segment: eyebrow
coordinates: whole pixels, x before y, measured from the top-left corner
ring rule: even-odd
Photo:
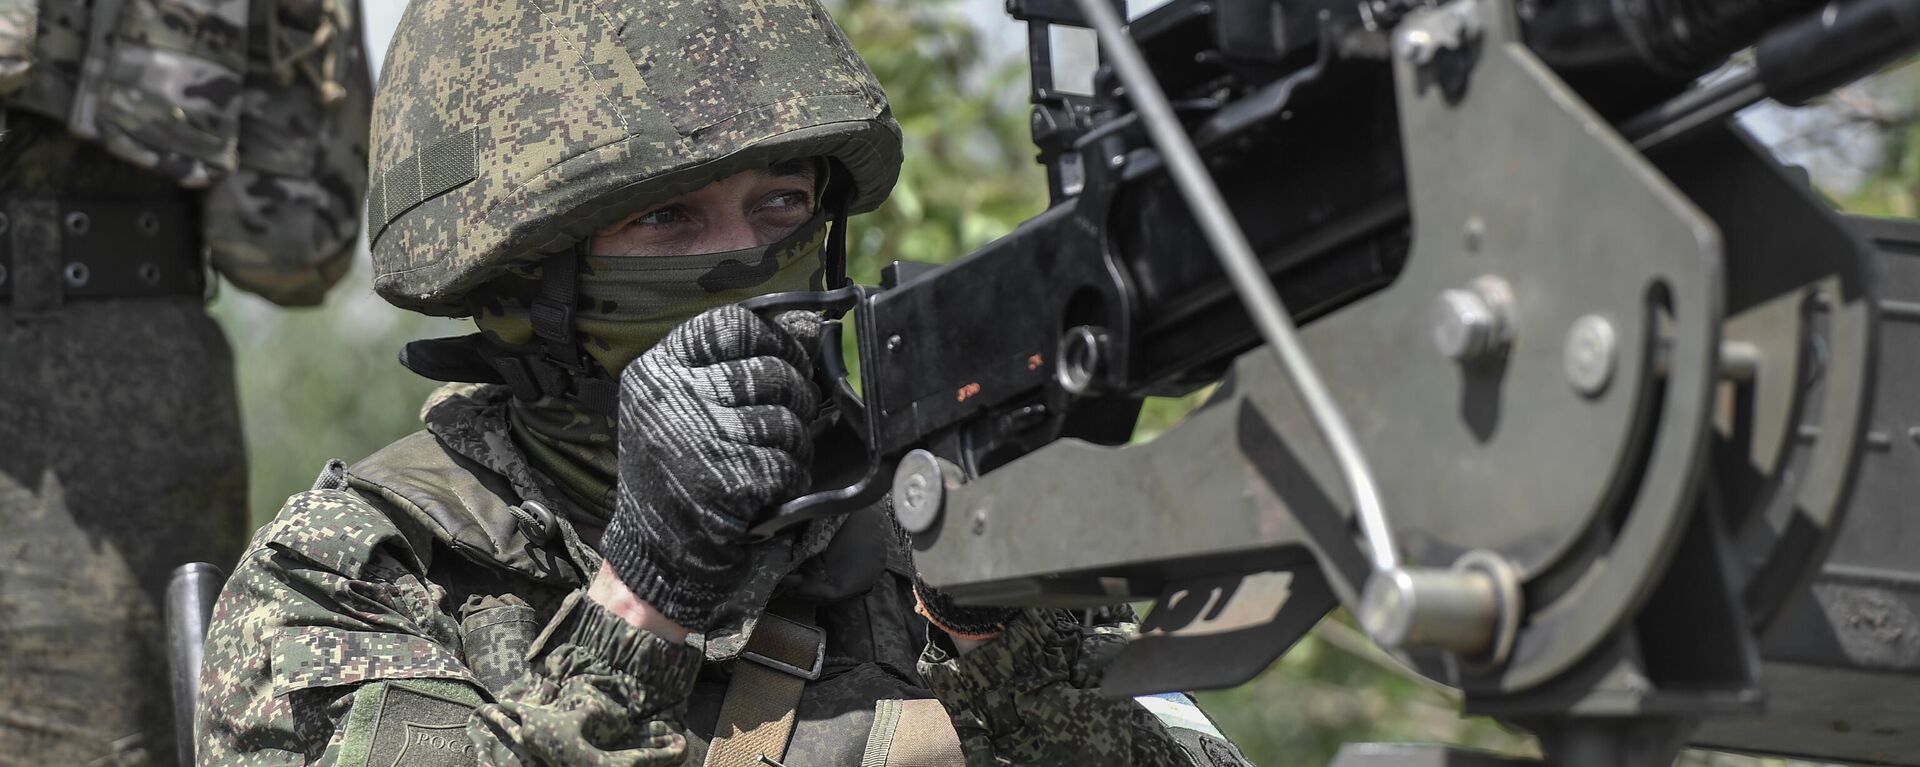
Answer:
[[[771,175],[778,177],[817,178],[819,174],[819,167],[815,158],[800,158],[783,161],[774,164],[768,168],[767,172]]]

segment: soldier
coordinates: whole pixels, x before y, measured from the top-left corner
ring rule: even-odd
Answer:
[[[190,559],[232,564],[246,539],[246,472],[229,347],[205,309],[209,265],[234,285],[283,305],[314,305],[347,268],[358,231],[372,90],[354,0],[0,0],[0,765],[172,764],[174,757],[160,607],[169,569]]]
[[[877,207],[897,180],[901,138],[877,82],[815,0],[525,3],[414,0],[395,35],[378,99],[369,217],[379,292],[403,309],[476,318],[480,334],[411,344],[403,357],[416,372],[451,381],[422,408],[426,427],[348,468],[336,461],[259,532],[218,602],[207,642],[200,728],[201,764],[787,765],[1240,765],[1241,758],[1185,696],[1110,701],[1093,691],[1127,627],[1056,611],[961,608],[917,584],[909,550],[886,508],[816,522],[763,543],[747,541],[750,520],[808,486],[809,437],[820,399],[807,377],[820,317],[791,312],[769,322],[730,304],[751,296],[843,282],[847,216]]]

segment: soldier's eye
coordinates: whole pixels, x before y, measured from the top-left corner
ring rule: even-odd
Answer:
[[[664,226],[673,224],[688,219],[684,211],[678,206],[668,206],[636,216],[631,223],[632,226]]]
[[[786,191],[772,194],[761,204],[763,209],[774,211],[783,211],[795,209],[804,209],[810,212],[812,207],[811,195],[803,191]]]

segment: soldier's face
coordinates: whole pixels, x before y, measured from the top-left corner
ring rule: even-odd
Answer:
[[[815,207],[815,169],[811,161],[778,165],[770,169],[744,171],[633,214],[597,232],[590,251],[597,256],[676,256],[726,252],[768,245],[787,237],[812,218]]]

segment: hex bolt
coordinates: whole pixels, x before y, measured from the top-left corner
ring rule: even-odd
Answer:
[[[1462,364],[1472,364],[1492,359],[1504,354],[1512,339],[1512,294],[1505,281],[1496,277],[1486,276],[1477,279],[1465,289],[1449,289],[1442,291],[1434,306],[1430,331],[1436,347],[1443,356]]]
[[[1565,340],[1563,363],[1565,375],[1576,391],[1585,396],[1595,397],[1603,393],[1609,385],[1614,370],[1617,353],[1617,339],[1613,325],[1603,316],[1590,314],[1578,318],[1569,329]]]
[[[903,338],[897,334],[893,334],[888,337],[886,341],[886,350],[889,352],[898,352],[904,345]]]

